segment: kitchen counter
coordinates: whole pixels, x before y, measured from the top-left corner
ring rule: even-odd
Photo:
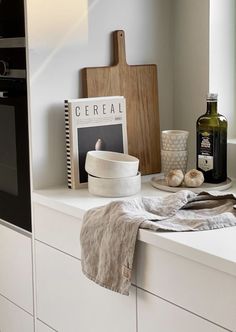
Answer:
[[[223,229],[193,232],[156,232],[140,229],[138,236],[138,240],[195,261],[231,275],[236,276],[236,227],[221,228]],[[106,204],[113,200],[117,200],[117,198],[104,198],[91,195],[86,188],[77,190],[71,190],[64,187],[60,187],[34,191],[32,195],[32,199],[34,203],[38,203],[66,214],[77,218],[80,223],[83,215],[88,209]],[[152,187],[150,183],[151,176],[145,176],[142,180],[142,190],[140,194],[126,198],[120,199],[131,199],[135,197],[146,196],[162,196],[171,194]],[[233,181],[233,186],[223,193],[229,192],[236,193],[236,181]]]
[[[84,276],[81,270],[81,262],[80,233],[83,215],[88,209],[106,204],[115,199],[98,197],[90,195],[87,189],[71,190],[65,187],[60,187],[34,191],[32,195],[33,205],[33,230],[36,290],[37,299],[36,314],[38,320],[58,331],[117,331],[134,332],[159,331],[204,332],[215,332],[236,331],[236,227],[230,227],[214,230],[190,232],[155,232],[148,230],[140,229],[135,254],[130,293],[128,297],[110,291],[92,282]],[[172,194],[152,187],[150,180],[151,176],[144,176],[142,180],[142,190],[138,195],[120,199],[131,199],[142,196],[163,196]],[[233,181],[233,186],[224,193],[231,192],[236,193],[236,181]]]

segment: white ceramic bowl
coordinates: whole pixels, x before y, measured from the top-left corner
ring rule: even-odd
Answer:
[[[181,169],[183,173],[185,173],[187,168],[188,151],[175,151],[161,150],[161,159],[162,171],[166,176],[169,172],[170,171],[176,169]]]
[[[165,150],[171,150],[175,151],[186,150],[187,148],[187,141],[189,134],[189,132],[184,130],[163,130],[161,134],[162,149]]]
[[[106,151],[94,151],[96,150],[87,152],[85,165],[85,169],[88,174],[98,177],[105,178],[121,178],[126,177],[133,176],[137,175],[139,164],[139,160],[135,157],[125,154],[116,152]]]
[[[88,189],[91,194],[104,197],[116,197],[129,196],[133,195],[137,193],[141,190],[141,176],[140,171],[137,175],[129,177],[121,178],[103,178],[95,177],[91,175],[88,175]]]

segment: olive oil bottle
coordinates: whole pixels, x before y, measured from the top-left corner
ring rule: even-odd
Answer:
[[[212,183],[219,183],[225,181],[227,178],[227,121],[225,117],[217,112],[217,94],[211,93],[207,95],[207,109],[205,114],[199,117],[196,124],[197,136],[197,169],[203,172],[205,180],[205,182]]]

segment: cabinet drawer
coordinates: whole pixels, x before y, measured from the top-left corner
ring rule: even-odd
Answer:
[[[4,297],[0,296],[0,331],[3,332],[20,332],[18,331],[27,332],[33,332],[34,330],[34,324],[33,317],[6,299]]]
[[[4,225],[0,224],[0,290],[0,294],[7,298],[31,314],[33,313],[33,292],[32,263],[32,243],[31,235],[25,235],[22,233],[11,229]]]
[[[36,320],[36,332],[52,332],[56,331],[50,328],[46,325],[40,321],[38,320]]]
[[[80,261],[75,258],[65,254],[40,242],[36,241],[36,269],[37,311],[37,318],[44,322],[49,326],[58,331],[63,332],[76,332],[74,331],[89,332],[99,331],[108,332],[136,332],[136,291],[133,287],[129,297],[118,294],[101,287],[87,279],[82,273]]]
[[[80,242],[80,233],[82,221],[74,217],[55,210],[39,204],[35,203],[33,207],[34,211],[34,224],[35,238],[50,245],[75,257],[79,258],[81,257]]]
[[[185,258],[163,250],[157,247],[143,243],[139,241],[137,246],[136,259],[137,285],[143,289],[151,292],[194,313],[230,330],[236,330],[236,278],[232,276]]]
[[[137,300],[138,322],[138,332],[167,332],[171,331],[178,332],[200,332],[226,332],[226,330],[215,325],[187,311],[167,302],[166,301],[141,290],[137,290]]]

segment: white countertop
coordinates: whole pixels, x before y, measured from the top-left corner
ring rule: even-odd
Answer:
[[[214,230],[191,232],[156,232],[140,229],[138,236],[138,240],[151,244],[165,250],[173,252],[187,258],[217,269],[226,273],[236,276],[236,226]],[[118,199],[104,198],[91,195],[87,189],[72,190],[65,187],[52,188],[34,191],[32,195],[32,201],[41,204],[78,218],[78,222],[81,222],[83,215],[88,209],[106,204],[113,200]],[[142,190],[140,194],[124,199],[131,199],[135,197],[146,196],[160,196],[169,195],[170,193],[153,188],[150,183],[151,176],[147,176],[142,178]],[[236,181],[233,181],[233,186],[223,193],[236,193]]]

